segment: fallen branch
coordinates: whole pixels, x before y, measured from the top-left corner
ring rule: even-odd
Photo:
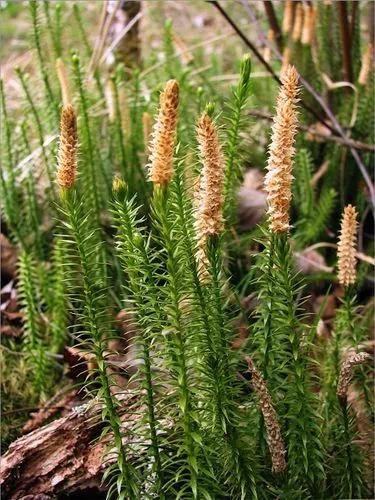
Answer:
[[[103,441],[92,442],[100,436],[101,422],[94,425],[88,420],[93,417],[91,412],[73,410],[66,416],[58,419],[18,439],[10,445],[8,452],[2,457],[0,481],[3,499],[16,500],[30,494],[37,495],[46,494],[50,495],[65,494],[88,488],[100,488],[103,458],[106,445]]]
[[[248,38],[232,19],[221,6],[218,1],[214,0],[206,0],[210,3],[216,7],[228,23],[232,27],[235,32],[252,51],[258,59],[266,68],[270,73],[276,82],[281,86],[281,81],[279,77],[275,72],[269,63],[265,60],[261,54],[252,42]],[[329,124],[312,108],[302,100],[299,101],[302,107],[316,118],[320,122],[330,129],[333,133],[337,133],[335,129]]]
[[[299,75],[300,81],[306,89],[314,98],[319,104],[333,124],[329,124],[322,118],[309,106],[301,100],[301,105],[336,135],[342,138],[347,143],[348,139],[342,127],[329,107],[323,98],[300,73]],[[215,6],[237,34],[243,41],[253,52],[259,60],[267,69],[276,81],[280,84],[280,80],[270,65],[267,63],[254,45],[220,5],[218,1],[214,0],[206,0]],[[354,147],[348,146],[353,157],[361,173],[368,188],[372,208],[373,212],[375,208],[375,189],[372,180],[357,151]],[[281,54],[275,49],[276,54],[279,60],[282,59]]]
[[[332,135],[328,135],[320,133],[308,126],[300,124],[298,128],[303,131],[315,136],[324,141],[334,142],[349,148],[353,148],[366,151],[375,152],[375,144],[368,144],[350,139]],[[269,121],[273,121],[273,115],[267,112],[259,110],[252,110],[248,112],[252,116],[268,120]]]
[[[265,9],[271,28],[275,35],[275,39],[279,50],[280,50],[281,53],[283,49],[283,39],[282,35],[276,15],[274,9],[273,5],[271,0],[264,0],[263,4],[264,4]]]
[[[353,81],[352,74],[351,47],[351,38],[349,25],[348,20],[347,8],[347,4],[345,0],[343,0],[336,3],[338,11],[341,35],[341,39],[343,51],[343,70],[345,77],[346,81],[351,82]]]
[[[108,451],[108,445],[114,437],[110,434],[101,437],[103,425],[100,417],[101,407],[94,399],[83,405],[80,399],[68,414],[49,423],[23,436],[12,443],[0,461],[0,484],[3,498],[9,500],[16,500],[21,499],[28,495],[47,495],[58,496],[86,490],[102,490],[102,476],[109,462],[116,460],[116,454]],[[129,415],[125,412],[134,399],[132,395],[124,392],[121,396],[121,406],[123,413],[121,420],[124,436],[130,435],[129,429],[133,426],[140,417],[140,413]],[[87,497],[82,492],[80,498]],[[45,415],[37,415],[43,419]],[[35,423],[35,419],[29,423]]]

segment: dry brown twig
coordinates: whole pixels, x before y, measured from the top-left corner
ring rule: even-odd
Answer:
[[[281,30],[274,10],[273,5],[271,0],[264,0],[263,4],[265,8],[266,14],[268,18],[270,26],[274,34],[277,45],[280,51],[283,47],[283,39]]]
[[[341,33],[341,39],[343,50],[343,70],[346,81],[353,82],[352,73],[351,41],[350,32],[348,19],[347,8],[347,4],[346,0],[343,0],[336,2],[337,9],[338,9],[340,29]]]
[[[320,242],[312,245],[303,250],[305,251],[314,250],[320,248],[328,248],[337,249],[337,245],[332,243],[324,242]],[[359,260],[363,260],[361,261],[366,262],[373,266],[375,266],[375,259],[361,252],[357,251],[355,257]]]
[[[300,130],[309,133],[312,141],[314,136],[325,142],[334,142],[349,148],[353,148],[366,151],[375,152],[375,144],[368,144],[358,141],[350,139],[343,139],[340,137],[333,135],[329,135],[321,133],[315,130],[311,130],[311,127],[299,123],[298,128]],[[264,119],[269,121],[273,121],[273,115],[265,111],[259,110],[249,110],[248,114],[255,117]]]
[[[91,78],[101,60],[105,44],[111,24],[120,5],[120,0],[116,0],[113,6],[109,15],[107,15],[107,11],[109,3],[108,0],[103,3],[103,10],[101,15],[101,19],[99,32],[92,55],[88,68],[87,74],[89,79]]]

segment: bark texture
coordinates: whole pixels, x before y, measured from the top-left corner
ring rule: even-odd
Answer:
[[[100,489],[103,461],[106,444],[103,440],[96,440],[100,436],[101,422],[93,420],[92,410],[88,411],[84,405],[72,410],[69,414],[23,436],[10,445],[9,449],[1,461],[0,481],[3,500],[12,500],[30,498],[49,498],[44,495],[54,496],[62,493],[66,494],[76,492],[80,490]]]

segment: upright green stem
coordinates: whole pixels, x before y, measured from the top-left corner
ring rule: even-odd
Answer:
[[[233,92],[230,114],[227,144],[226,145],[226,154],[225,191],[224,216],[228,224],[233,223],[237,204],[236,200],[237,196],[237,192],[241,179],[241,169],[239,165],[239,157],[238,148],[240,139],[239,134],[241,126],[243,111],[249,96],[250,90],[250,77],[251,65],[250,58],[247,54],[242,61],[241,66],[241,76],[237,87]]]
[[[9,224],[12,238],[16,240],[23,248],[27,248],[26,247],[24,236],[20,228],[18,211],[15,204],[16,200],[12,199],[12,197],[6,181],[3,174],[4,174],[3,169],[0,170],[1,193],[3,197],[4,209],[4,214],[8,224]]]
[[[151,366],[150,347],[151,341],[149,332],[154,328],[149,319],[150,309],[159,314],[157,300],[150,291],[145,302],[144,291],[142,284],[145,279],[151,287],[154,279],[151,264],[144,240],[138,231],[132,218],[131,214],[134,209],[131,202],[124,200],[119,196],[116,200],[114,207],[114,213],[117,218],[118,230],[118,246],[121,258],[128,275],[129,284],[136,307],[136,317],[140,327],[139,338],[142,349],[144,363],[143,370],[147,395],[148,422],[150,433],[152,453],[155,460],[155,466],[157,478],[157,490],[158,498],[165,498],[161,491],[164,481],[164,476],[161,461],[159,440],[157,434],[157,423],[155,413],[154,387]]]
[[[35,264],[31,255],[26,251],[22,251],[20,258],[19,290],[24,317],[24,344],[23,348],[29,357],[33,371],[34,384],[41,397],[45,396],[48,383],[46,357],[45,348],[42,342],[40,328],[40,314],[39,307],[40,307],[35,284],[35,278],[34,274]]]
[[[255,337],[255,348],[261,353],[260,366],[262,371],[263,377],[267,382],[269,388],[274,390],[275,378],[275,372],[276,366],[274,361],[271,357],[274,345],[277,344],[276,339],[272,338],[275,336],[273,321],[274,305],[274,296],[272,288],[273,284],[272,276],[274,263],[273,264],[274,256],[275,234],[269,231],[268,236],[268,242],[261,257],[266,259],[265,264],[261,266],[260,270],[261,276],[260,275],[261,284],[264,288],[265,296],[259,297],[261,302],[258,320],[258,326]],[[260,453],[264,456],[268,456],[268,445],[267,445],[263,414],[260,411],[259,419],[258,442]]]
[[[197,461],[198,457],[198,451],[193,436],[196,426],[191,416],[192,409],[191,390],[190,386],[186,359],[187,355],[185,343],[185,333],[182,321],[182,316],[180,305],[182,299],[181,290],[181,277],[178,271],[180,264],[177,259],[175,244],[172,238],[171,224],[168,218],[168,196],[167,187],[155,188],[153,202],[154,215],[158,225],[167,255],[167,260],[166,265],[169,277],[168,283],[169,291],[169,298],[171,301],[171,317],[174,329],[175,348],[171,352],[172,363],[177,369],[175,375],[177,382],[177,387],[179,394],[179,409],[182,420],[184,446],[187,456],[188,468],[190,477],[189,482],[192,492],[194,498],[199,498],[199,470]]]
[[[57,124],[59,121],[59,112],[58,105],[53,94],[51,86],[49,80],[41,46],[40,33],[40,29],[38,23],[38,3],[34,0],[30,0],[30,9],[32,18],[33,26],[34,38],[35,46],[37,50],[37,54],[39,62],[40,69],[46,92],[47,97],[54,112]]]
[[[272,232],[270,235],[270,239],[268,257],[266,267],[267,291],[267,301],[266,305],[267,309],[267,313],[264,330],[264,347],[263,370],[263,377],[268,381],[268,369],[270,361],[270,354],[272,351],[272,327],[273,329],[272,320],[273,302],[272,283],[271,278],[273,266],[275,236]]]
[[[114,440],[118,455],[117,464],[120,474],[117,483],[118,492],[120,496],[125,492],[129,499],[137,500],[137,487],[133,481],[131,467],[128,461],[127,456],[122,440],[121,423],[116,410],[118,403],[114,401],[114,397],[111,392],[111,384],[109,380],[108,369],[104,354],[106,347],[103,337],[103,324],[101,311],[97,300],[98,286],[95,277],[95,270],[89,265],[91,261],[86,247],[87,243],[87,236],[80,221],[82,215],[78,207],[75,193],[65,192],[62,200],[64,204],[74,242],[78,255],[82,274],[84,317],[85,324],[93,344],[93,350],[97,364],[100,383],[104,401],[104,409],[109,419],[110,427],[114,435]]]
[[[354,347],[357,347],[362,340],[358,332],[358,328],[356,325],[355,302],[356,296],[353,287],[349,287],[345,289],[345,294],[343,298],[343,304],[345,308],[347,317],[347,325],[349,329],[350,339]],[[371,399],[371,392],[366,382],[367,377],[366,376],[365,368],[362,364],[358,367],[359,371],[359,376],[363,390],[366,406],[369,415],[373,418],[373,407]],[[340,361],[338,358],[338,364]]]
[[[87,167],[89,176],[87,180],[90,183],[88,191],[92,200],[92,208],[96,216],[97,227],[101,227],[100,213],[101,209],[99,197],[99,190],[95,165],[96,165],[97,161],[94,157],[96,149],[93,142],[91,132],[88,113],[88,105],[83,85],[80,64],[78,56],[74,55],[72,59],[78,89],[80,98],[81,110],[83,121],[84,133],[86,140]]]
[[[323,450],[320,438],[320,427],[317,422],[318,416],[314,407],[314,399],[313,394],[308,386],[308,348],[303,346],[301,342],[302,326],[298,317],[297,284],[293,274],[292,255],[287,233],[282,233],[275,236],[274,248],[275,262],[275,286],[273,294],[280,293],[281,308],[277,313],[278,325],[273,328],[281,328],[281,333],[285,338],[285,351],[281,353],[280,362],[284,364],[285,378],[289,375],[293,383],[287,384],[286,396],[285,419],[289,434],[289,459],[294,462],[290,468],[290,483],[299,489],[302,485],[301,481],[306,481],[306,485],[312,495],[317,495],[320,490],[325,474],[321,463],[323,455]],[[309,477],[305,478],[308,470]]]
[[[18,210],[19,198],[16,185],[16,170],[13,156],[11,134],[12,134],[6,105],[3,81],[4,80],[0,79],[0,85],[1,103],[3,118],[2,123],[5,134],[5,148],[6,168],[0,169],[1,190],[4,202],[4,209],[5,215],[10,226],[11,231],[17,240],[24,246],[24,240],[20,225],[19,208]]]
[[[62,39],[62,28],[61,19],[62,7],[63,3],[59,2],[55,4],[55,38],[56,50],[61,58],[63,54],[62,45],[61,37]]]
[[[119,101],[119,97],[118,93],[117,82],[115,77],[112,78],[113,85],[116,114],[115,126],[118,137],[118,141],[120,149],[121,161],[121,171],[123,177],[130,186],[134,185],[133,169],[128,167],[126,155],[124,134],[122,126],[122,119]]]
[[[212,282],[212,290],[214,301],[214,319],[217,325],[215,342],[217,362],[219,366],[219,372],[221,376],[221,383],[218,383],[218,387],[226,387],[228,379],[230,381],[230,374],[228,358],[229,347],[226,332],[226,326],[224,317],[223,304],[220,279],[220,267],[221,259],[219,249],[219,242],[217,238],[212,238],[206,245],[210,247],[208,251],[210,266],[210,271]],[[221,390],[217,394],[219,409],[219,413],[221,416],[221,423],[224,433],[228,433],[228,424],[230,424],[228,417],[228,412],[224,411]],[[224,395],[226,395],[224,390]]]
[[[87,58],[90,59],[92,55],[92,49],[89,43],[82,21],[79,5],[75,2],[73,5],[73,11],[81,37],[86,53]],[[100,98],[104,100],[105,96],[103,86],[100,79],[100,73],[97,67],[94,71],[94,77]]]
[[[61,44],[59,43],[59,39],[54,29],[51,18],[50,11],[49,6],[50,8],[50,1],[48,0],[44,0],[43,3],[44,10],[47,23],[48,32],[49,32],[51,38],[52,44],[56,58],[60,58],[62,54],[61,48]],[[61,6],[59,10],[61,11]],[[56,6],[57,10],[58,6]],[[58,28],[57,26],[57,30],[58,32]]]
[[[230,367],[229,356],[230,351],[227,330],[227,322],[223,306],[224,302],[222,294],[222,248],[220,244],[220,237],[213,237],[207,241],[207,254],[209,262],[209,270],[211,282],[208,286],[213,299],[212,310],[212,316],[216,324],[215,330],[216,362],[218,368],[219,378],[217,384],[218,391],[216,395],[217,408],[223,433],[228,446],[227,451],[230,455],[231,469],[228,473],[232,475],[229,480],[234,483],[243,498],[258,499],[257,487],[251,461],[245,454],[249,451],[244,447],[239,446],[240,434],[233,420],[236,410],[233,404],[234,395],[230,385],[233,378]]]
[[[51,169],[46,149],[44,143],[44,134],[41,119],[33,101],[30,91],[26,82],[24,73],[19,69],[15,69],[18,75],[26,98],[31,110],[33,116],[35,121],[44,164],[49,181],[50,184],[49,189],[53,194],[53,199],[56,199],[56,194],[54,174]],[[51,198],[51,193],[49,193],[49,198],[52,205],[53,201]]]
[[[138,70],[135,70],[133,74],[133,98],[130,109],[130,117],[131,121],[130,134],[130,146],[129,151],[131,159],[131,164],[137,174],[135,177],[137,180],[137,195],[144,206],[146,212],[148,205],[150,196],[148,183],[146,181],[146,172],[140,160],[139,153],[143,148],[143,136],[140,111],[142,102],[141,101],[141,88],[140,75]]]
[[[51,320],[50,325],[52,337],[51,342],[52,352],[60,352],[65,344],[67,335],[68,317],[67,309],[68,309],[66,286],[65,287],[67,272],[71,273],[71,268],[66,266],[71,266],[71,263],[67,264],[66,259],[66,248],[64,240],[59,237],[55,240],[52,256],[52,275],[53,293],[52,304],[50,308],[51,312]]]
[[[26,197],[27,209],[27,216],[30,217],[30,223],[34,237],[36,254],[40,260],[44,260],[44,250],[42,241],[42,237],[40,229],[39,210],[36,196],[35,187],[35,177],[33,177],[31,170],[28,173],[26,181],[26,189],[27,193]],[[22,137],[27,154],[31,155],[32,151],[28,139],[26,129],[26,125],[24,121],[21,126]]]
[[[353,498],[353,486],[355,483],[355,476],[353,468],[353,464],[351,444],[350,428],[348,411],[346,398],[344,401],[340,401],[341,412],[344,430],[345,447],[345,451],[347,459],[347,471],[349,474],[349,484],[347,485],[348,489],[347,493],[349,498]]]
[[[3,125],[5,133],[6,159],[7,158],[7,174],[9,177],[11,189],[15,190],[16,181],[15,180],[15,171],[13,158],[12,145],[10,124],[8,116],[5,98],[3,79],[0,79],[0,85],[1,101],[3,116],[4,118]]]

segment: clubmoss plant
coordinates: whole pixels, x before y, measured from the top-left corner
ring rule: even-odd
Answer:
[[[52,21],[50,10],[50,3],[46,0],[42,2],[46,19],[46,23],[47,27],[51,40],[55,56],[57,58],[61,57],[62,53],[61,40],[61,4],[57,4],[55,8],[55,22]]]
[[[121,106],[118,85],[118,77],[114,76],[111,78],[110,91],[113,99],[114,117],[114,125],[116,129],[118,142],[121,156],[120,170],[124,179],[128,184],[132,185],[135,183],[134,174],[134,170],[129,164],[128,159],[127,137],[129,130],[124,128],[124,114],[128,112]],[[121,90],[123,94],[123,89],[121,86]]]
[[[11,141],[12,131],[11,124],[8,116],[5,97],[3,81],[0,80],[1,103],[2,119],[3,126],[2,129],[3,150],[5,153],[3,160],[1,172],[1,193],[4,201],[3,206],[3,211],[6,221],[10,227],[11,236],[20,243],[24,245],[24,239],[20,222],[20,213],[18,209],[20,198],[16,183],[16,178],[17,170],[14,166],[15,161],[12,146],[12,139]]]
[[[63,190],[68,190],[74,186],[76,180],[77,166],[78,139],[77,132],[77,123],[76,114],[72,105],[68,104],[62,108],[60,127],[60,140],[58,156],[57,185]]]
[[[158,115],[153,128],[151,144],[150,145],[149,170],[149,178],[155,186],[164,186],[168,184],[173,173],[173,161],[176,136],[177,114],[179,99],[179,86],[177,80],[170,80],[167,83],[160,97],[160,105]]]
[[[31,91],[27,82],[26,76],[20,68],[16,68],[16,72],[18,76],[23,90],[28,104],[30,108],[30,113],[32,117],[35,124],[36,129],[42,154],[43,161],[45,170],[47,174],[50,185],[49,184],[48,190],[49,200],[52,201],[52,197],[56,194],[54,179],[53,175],[52,166],[50,161],[45,143],[45,135],[42,123],[42,119],[33,99]]]
[[[223,217],[222,210],[223,206],[224,172],[224,158],[216,129],[208,113],[204,112],[200,117],[197,128],[197,137],[203,166],[199,184],[200,188],[197,198],[197,204],[195,217],[196,221],[196,230],[199,250],[197,255],[202,274],[204,274],[207,263],[206,247],[210,238],[216,237],[221,233],[223,225]]]
[[[333,2],[319,2],[317,6],[287,1],[279,8],[284,11],[282,35],[268,38],[285,49],[280,88],[260,73],[250,82],[250,56],[241,59],[239,81],[232,89],[227,84],[226,59],[215,50],[208,58],[206,47],[191,47],[166,24],[161,58],[145,49],[142,69],[102,65],[110,37],[100,35],[104,57],[91,47],[82,6],[31,2],[34,59],[40,71],[27,77],[23,70],[17,71],[26,109],[16,109],[15,87],[1,94],[3,136],[1,183],[5,232],[19,252],[19,272],[2,293],[11,297],[2,310],[8,330],[2,341],[8,368],[6,388],[30,380],[31,393],[44,400],[60,385],[66,386],[65,349],[67,345],[90,359],[79,391],[104,433],[97,437],[108,443],[103,456],[103,488],[111,498],[238,500],[371,498],[369,467],[363,442],[363,420],[372,418],[373,404],[367,334],[370,312],[366,274],[370,264],[355,264],[372,250],[367,235],[369,225],[368,194],[361,184],[360,172],[335,134],[316,126],[299,102],[298,72],[317,88],[326,89],[332,110],[347,129],[366,167],[371,161],[373,90],[373,75],[359,75],[361,8],[351,10],[353,70],[358,106],[354,108],[352,94],[329,88],[323,72],[334,82],[342,80],[340,25]],[[340,206],[346,204],[338,243],[338,280],[330,272],[298,274],[301,254],[319,252],[325,270],[335,264],[332,239],[338,231]],[[237,192],[244,178],[250,217],[256,197],[267,200],[268,211],[258,226],[248,232],[237,214]],[[251,90],[254,108],[272,107],[278,94],[267,158],[267,121],[245,119]],[[249,165],[265,170],[264,189],[250,184],[243,168]],[[14,282],[18,296],[23,328],[13,327]],[[358,217],[361,237],[358,254],[356,238]],[[280,70],[278,58],[270,57],[269,64]],[[60,137],[57,142],[58,112],[61,106]],[[179,49],[192,53],[186,59]]]
[[[268,210],[270,230],[274,233],[284,233],[288,231],[290,227],[289,220],[289,211],[291,199],[292,171],[292,160],[295,154],[294,143],[297,126],[297,114],[296,107],[298,100],[298,75],[295,69],[290,65],[282,77],[283,84],[278,97],[277,108],[272,129],[273,134],[269,151],[269,155],[265,180],[265,189],[267,193]]]
[[[71,103],[71,95],[69,87],[67,72],[66,67],[63,60],[59,57],[56,61],[56,71],[57,75],[60,85],[63,105],[66,106],[70,103]]]
[[[111,486],[109,490],[111,496],[116,490],[117,498],[137,498],[138,488],[136,481],[136,472],[129,463],[122,435],[121,422],[118,412],[119,402],[111,389],[114,383],[109,374],[105,353],[106,349],[106,344],[111,335],[111,327],[106,314],[105,307],[106,301],[103,295],[105,285],[101,271],[100,259],[101,253],[100,244],[96,238],[92,238],[92,233],[87,224],[88,218],[84,211],[84,207],[75,189],[77,169],[77,140],[76,115],[72,106],[68,105],[62,109],[60,141],[58,160],[57,181],[60,191],[60,196],[65,223],[68,231],[66,242],[72,247],[79,261],[79,278],[82,283],[81,311],[77,311],[81,322],[81,330],[79,334],[82,343],[90,345],[96,361],[97,369],[97,376],[100,382],[100,387],[97,396],[102,407],[102,419],[109,423],[109,429],[113,434],[116,451],[116,462],[107,469],[105,479],[109,478]],[[76,305],[78,300],[74,297]]]
[[[25,207],[25,217],[32,230],[33,236],[33,240],[30,246],[33,247],[34,253],[42,262],[46,255],[45,247],[41,230],[41,213],[37,197],[35,182],[35,166],[33,163],[26,177],[24,195],[23,195]],[[21,125],[23,143],[24,141],[25,150],[28,155],[32,155],[31,147],[28,138],[26,123],[24,121]]]
[[[355,208],[349,205],[345,208],[342,220],[341,232],[338,244],[338,282],[346,288],[355,283],[356,277],[356,245],[357,215]]]
[[[65,281],[66,272],[70,272],[69,265],[64,258],[66,246],[63,238],[57,238],[55,242],[51,259],[52,264],[51,275],[51,280],[53,288],[53,294],[50,312],[50,319],[51,323],[50,327],[51,333],[51,352],[61,352],[67,342],[68,324],[69,317],[68,310],[69,305],[67,298],[66,279]]]
[[[21,299],[22,308],[24,315],[24,348],[33,371],[33,382],[40,399],[44,400],[47,394],[48,372],[50,369],[50,365],[47,360],[46,347],[43,340],[42,331],[41,312],[40,297],[36,294],[37,286],[37,276],[35,272],[35,263],[31,254],[24,251],[21,254],[19,264],[19,284],[18,289]]]
[[[317,406],[317,400],[311,392],[311,383],[308,372],[311,362],[309,356],[307,339],[299,302],[297,297],[301,290],[301,281],[294,271],[288,233],[290,229],[289,211],[292,193],[292,159],[294,155],[294,143],[297,126],[296,106],[298,91],[298,78],[294,68],[289,67],[283,75],[283,85],[280,90],[274,122],[265,183],[267,193],[269,222],[269,239],[267,243],[263,262],[260,269],[268,274],[260,278],[261,291],[259,295],[260,305],[258,309],[258,329],[255,339],[261,358],[260,364],[265,379],[269,381],[271,393],[276,395],[275,404],[281,418],[281,426],[285,426],[289,468],[287,482],[292,491],[303,493],[317,494],[324,478],[323,460],[323,449],[319,428]],[[261,430],[259,435],[260,449],[264,449],[264,437]],[[283,381],[287,378],[294,382],[283,390]],[[301,416],[311,415],[307,420]],[[261,419],[262,430],[265,421]]]
[[[370,358],[370,354],[363,352],[359,353],[351,352],[346,356],[348,357],[342,363],[339,377],[337,387],[337,395],[341,401],[342,401],[346,404],[347,400],[349,385],[353,377],[353,366],[362,364],[365,360]]]
[[[199,497],[205,489],[201,466],[203,456],[202,441],[194,412],[194,397],[192,389],[192,367],[188,349],[189,339],[185,324],[185,316],[183,308],[184,294],[182,286],[184,281],[179,249],[179,244],[173,237],[175,223],[171,218],[171,202],[169,192],[169,185],[174,172],[174,152],[177,122],[177,113],[179,101],[179,87],[177,81],[167,81],[164,91],[161,93],[158,117],[154,126],[153,139],[150,148],[150,158],[149,177],[153,184],[154,189],[152,203],[153,223],[157,233],[156,242],[161,243],[164,249],[162,256],[169,278],[164,287],[164,300],[169,303],[166,327],[165,353],[166,361],[171,377],[171,382],[175,388],[177,399],[177,420],[178,432],[181,436],[181,441],[177,440],[175,444],[177,454],[185,458],[182,462],[178,473],[184,480],[181,490],[182,495],[189,488],[194,499]],[[171,483],[172,489],[176,488],[176,484]]]
[[[80,61],[78,56],[75,53],[72,58],[74,75],[80,99],[80,110],[82,118],[82,131],[81,135],[83,143],[82,147],[85,152],[85,160],[82,164],[82,175],[88,188],[87,197],[88,208],[93,214],[96,219],[95,223],[97,227],[101,227],[100,214],[103,204],[101,195],[103,191],[102,185],[106,186],[107,180],[103,172],[100,155],[96,156],[97,148],[94,142],[89,117],[89,105],[83,82]],[[99,169],[95,169],[95,163],[98,163]]]
[[[326,362],[325,371],[325,400],[326,411],[330,414],[327,432],[329,445],[332,449],[337,464],[333,473],[335,478],[337,473],[342,479],[340,483],[340,497],[354,498],[366,495],[366,487],[363,475],[364,458],[355,440],[357,430],[353,412],[348,401],[348,395],[349,385],[353,377],[353,367],[359,364],[357,380],[361,383],[362,395],[365,400],[367,411],[372,414],[371,396],[366,383],[366,371],[362,363],[370,356],[363,352],[356,352],[358,345],[363,339],[361,330],[358,326],[358,310],[355,304],[356,300],[355,291],[356,274],[357,214],[355,207],[348,205],[344,210],[341,223],[341,227],[338,244],[338,281],[344,288],[344,295],[341,304],[336,313],[333,336]]]
[[[245,490],[257,497],[253,461],[244,458],[248,452],[246,438],[237,430],[241,417],[231,403],[236,390],[231,385],[230,381],[233,376],[233,365],[228,351],[230,339],[229,320],[224,300],[225,294],[225,277],[223,273],[224,266],[221,255],[223,244],[221,236],[223,228],[223,211],[225,168],[225,162],[215,125],[211,117],[213,107],[209,104],[198,121],[197,135],[202,165],[202,169],[194,214],[197,243],[197,256],[199,276],[207,293],[207,311],[212,319],[206,332],[208,355],[204,359],[203,371],[210,374],[212,385],[209,391],[213,393],[213,437],[222,440],[228,456],[223,463],[223,481],[227,483],[233,495],[244,495]],[[238,446],[243,437],[242,447]]]
[[[157,300],[157,296],[154,282],[155,266],[149,253],[148,242],[144,233],[144,228],[140,227],[137,219],[138,211],[132,199],[128,195],[125,183],[121,180],[115,178],[113,186],[115,199],[113,209],[114,218],[117,231],[117,250],[129,283],[124,287],[127,296],[131,298],[134,304],[137,327],[133,340],[138,346],[142,354],[143,364],[141,370],[141,384],[146,390],[145,402],[147,409],[147,416],[145,420],[149,430],[145,439],[151,439],[151,452],[154,459],[154,471],[156,476],[155,493],[162,498],[164,494],[162,490],[164,486],[161,453],[161,446],[159,442],[160,423],[156,414],[155,385],[160,385],[152,368],[151,361],[153,345],[158,339],[157,323],[161,322],[162,312]]]
[[[345,354],[341,364],[339,377],[337,387],[337,395],[339,407],[336,411],[342,427],[342,431],[337,433],[335,437],[337,449],[335,450],[337,463],[334,474],[341,473],[341,478],[339,492],[340,497],[347,498],[362,498],[368,495],[364,479],[363,466],[363,457],[358,445],[355,441],[356,435],[356,426],[354,416],[348,402],[348,395],[349,385],[353,377],[353,373],[355,365],[361,365],[370,357],[368,353],[350,350]]]
[[[230,213],[225,213],[224,217],[228,224],[230,219],[233,225],[237,208],[236,198],[238,190],[243,179],[243,173],[241,169],[240,142],[240,133],[244,126],[244,113],[251,90],[250,82],[251,64],[250,56],[246,55],[241,62],[240,73],[240,79],[238,85],[233,91],[232,99],[229,104],[228,117],[229,126],[227,144],[225,145],[226,157],[225,186],[224,194],[226,211],[230,210]]]
[[[38,2],[34,0],[30,0],[29,3],[33,26],[33,32],[35,47],[37,52],[37,56],[40,70],[45,89],[47,99],[55,115],[56,119],[58,119],[59,115],[58,107],[56,99],[54,95],[48,74],[46,63],[43,53],[41,39],[39,20],[39,7]]]

